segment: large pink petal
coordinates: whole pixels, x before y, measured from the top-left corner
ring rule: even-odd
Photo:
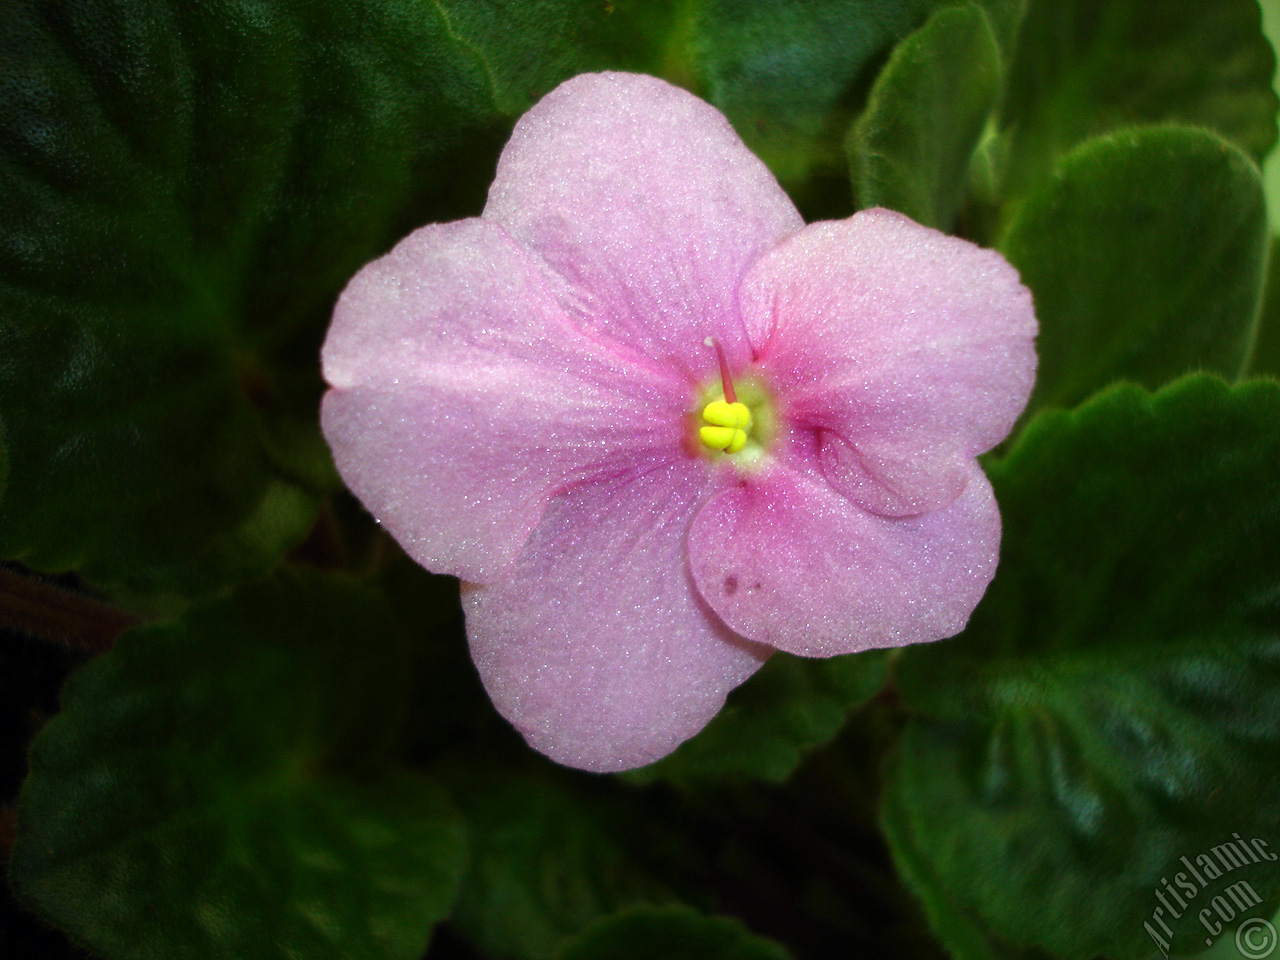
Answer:
[[[323,350],[324,376],[334,388],[323,401],[322,426],[344,481],[415,559],[430,569],[482,582],[500,575],[510,566],[553,495],[568,484],[593,476],[619,457],[627,460],[657,449],[678,457],[690,398],[688,384],[677,375],[621,356],[597,338],[572,328],[526,255],[495,223],[471,220],[420,229],[357,275],[341,296]]]
[[[743,283],[742,310],[761,365],[784,402],[788,419],[815,431],[827,480],[866,508],[886,516],[916,515],[943,505],[960,495],[969,472],[969,460],[1001,441],[1025,406],[1034,380],[1036,323],[1030,294],[1001,255],[917,224],[894,212],[870,209],[843,221],[810,225],[759,260]]]
[[[751,675],[769,652],[735,636],[700,602],[689,576],[684,547],[690,520],[714,481],[701,461],[687,460],[658,466],[635,475],[583,485],[560,496],[551,505],[509,579],[463,591],[473,658],[495,706],[537,750],[566,765],[602,772],[632,768],[659,759],[702,728],[720,708],[728,691]]]
[[[696,379],[708,379],[715,371],[714,356],[702,345],[706,336],[718,336],[736,369],[751,357],[735,299],[744,270],[762,252],[804,223],[767,168],[748,151],[720,112],[693,95],[654,77],[617,72],[576,76],[549,93],[518,122],[500,160],[484,216],[500,222],[550,266],[559,298],[573,316],[609,334],[643,354],[676,364]]]
[[[741,484],[718,494],[698,513],[689,536],[690,565],[701,595],[731,628],[750,639],[800,655],[824,656],[946,638],[961,631],[995,573],[1001,523],[989,482],[974,464],[962,494],[947,507],[913,518],[888,518],[868,513],[832,489],[819,474],[775,464]]]

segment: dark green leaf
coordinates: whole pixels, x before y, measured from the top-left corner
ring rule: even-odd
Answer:
[[[1179,122],[1212,128],[1260,161],[1277,141],[1277,98],[1270,85],[1276,59],[1262,32],[1257,0],[1029,0],[1007,86],[1004,125],[1012,137],[1008,191],[1019,194],[1052,171],[1056,158],[1087,138],[1135,123]]]
[[[600,3],[577,0],[502,0],[479,3],[474,0],[432,0],[446,20],[450,34],[471,51],[490,82],[495,103],[501,111],[513,117],[526,111],[533,102],[565,79],[578,73],[606,69],[654,72],[676,16],[677,0],[610,0]]]
[[[8,474],[8,457],[5,444],[5,433],[3,420],[0,420],[0,500],[3,500]]]
[[[681,746],[674,754],[628,776],[638,783],[660,779],[684,783],[723,778],[757,778],[774,781],[785,780],[807,752],[835,737],[849,712],[863,703],[883,685],[887,670],[883,650],[819,660],[776,654],[755,676],[731,693],[724,708],[701,733]]]
[[[938,880],[928,850],[920,848],[910,830],[910,817],[903,805],[902,791],[891,791],[885,796],[881,822],[900,874],[922,903],[931,928],[954,960],[1044,960],[1048,955],[1037,951],[1016,949],[997,941],[973,914],[955,902]],[[889,775],[893,779],[899,775],[895,764],[891,765]]]
[[[809,0],[781,3],[771,0],[701,0],[691,46],[702,86],[711,102],[724,111],[748,145],[790,187],[813,174],[841,172],[845,165],[840,144],[873,79],[878,57],[922,22],[940,0]]]
[[[602,917],[632,904],[669,902],[673,895],[636,860],[626,844],[632,833],[635,798],[617,790],[614,785],[539,764],[522,766],[518,761],[497,770],[466,761],[440,771],[466,816],[473,845],[472,867],[466,877],[452,922],[484,951],[497,957],[539,960],[553,956],[562,941]]]
[[[385,551],[393,558],[380,573],[378,586],[391,602],[400,621],[412,625],[416,663],[415,682],[406,719],[406,737],[413,757],[430,764],[459,743],[480,754],[518,742],[527,753],[527,749],[509,724],[495,711],[471,661],[457,578],[431,574],[405,555],[379,527],[375,549]]]
[[[503,5],[385,0],[194,3],[87,0],[63,5],[24,0],[7,6],[0,56],[0,300],[0,409],[4,410],[12,476],[0,513],[0,553],[46,569],[72,568],[121,592],[198,595],[262,572],[305,533],[316,508],[310,491],[332,486],[335,478],[317,428],[318,346],[332,301],[353,272],[417,223],[478,212],[506,122],[546,88],[581,68],[638,65],[652,56],[664,4],[586,4],[570,0]]]
[[[1001,80],[1000,52],[986,14],[973,3],[943,8],[897,47],[873,88],[866,109],[852,128],[846,143],[855,200],[860,207],[884,206],[895,209],[926,225],[949,231],[964,199],[972,156],[995,103]]]
[[[776,942],[752,934],[737,921],[726,917],[709,917],[685,907],[649,907],[635,909],[602,921],[567,943],[559,956],[561,960],[737,960],[788,960],[789,953]]]
[[[138,628],[72,678],[64,691],[63,710],[37,738],[23,795],[10,876],[20,895],[70,934],[111,960],[220,960],[417,958],[455,896],[466,853],[461,823],[438,787],[420,774],[389,769],[379,759],[396,733],[406,687],[408,652],[401,633],[378,597],[341,579],[297,575],[242,590],[225,600],[193,608],[176,625]]]
[[[1280,894],[1280,869],[1266,859],[1200,881],[1180,859],[1219,861],[1214,849],[1239,837],[1271,842],[1280,811],[1280,534],[1280,384],[1261,380],[1232,388],[1213,377],[1199,375],[1153,396],[1134,386],[1119,386],[1076,411],[1042,413],[1007,457],[990,468],[1005,524],[1000,571],[965,633],[951,641],[911,648],[899,662],[898,685],[910,716],[889,781],[886,820],[905,874],[931,870],[939,897],[1011,943],[1038,946],[1062,958],[1148,958],[1157,950],[1143,923],[1162,918],[1177,932],[1174,950],[1199,950],[1205,937],[1197,912],[1242,880],[1264,899]],[[1169,897],[1165,877],[1193,906],[1176,921],[1156,896]]]
[[[1155,388],[1189,371],[1209,370],[1234,378],[1245,363],[1261,294],[1266,238],[1265,206],[1257,167],[1236,148],[1209,132],[1180,128],[1140,128],[1088,142],[1064,159],[1053,179],[1024,207],[1001,246],[1034,295],[1041,330],[1038,342],[1040,364],[1032,406],[1072,406],[1116,380],[1127,379]]]

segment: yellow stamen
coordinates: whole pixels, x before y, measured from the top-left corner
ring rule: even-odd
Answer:
[[[728,402],[724,400],[713,400],[703,408],[702,416],[708,425],[700,428],[699,435],[701,442],[710,449],[724,451],[728,453],[737,453],[745,447],[752,421],[750,410],[746,405],[740,402]]]

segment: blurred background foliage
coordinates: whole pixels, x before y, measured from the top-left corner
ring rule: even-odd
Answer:
[[[1273,37],[1280,35],[1280,2],[1245,0],[616,0],[14,0],[0,29],[0,857],[6,865],[0,957],[587,960],[908,957],[972,960],[1144,960],[1164,951],[1232,956],[1234,925],[1280,906],[1280,869],[1262,857],[1200,887],[1187,909],[1158,913],[1175,873],[1238,835],[1280,845],[1280,267],[1270,254],[1280,202]],[[812,221],[882,204],[1004,252],[1034,292],[1042,327],[1038,389],[1014,437],[986,461],[1006,522],[1000,572],[964,635],[924,647],[811,662],[778,654],[699,736],[653,766],[612,778],[567,771],[532,753],[491,709],[468,660],[456,582],[414,566],[341,487],[317,427],[318,346],[345,279],[417,225],[477,214],[511,124],[567,76],[598,69],[643,70],[687,87],[720,107]],[[1239,882],[1257,894],[1211,937],[1201,913]]]

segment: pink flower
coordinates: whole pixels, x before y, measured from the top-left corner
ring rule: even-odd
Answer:
[[[806,227],[781,188],[716,110],[690,94],[649,76],[610,73],[578,76],[551,92],[519,121],[502,155],[482,217],[421,228],[353,278],[338,304],[324,348],[323,428],[344,480],[409,554],[428,569],[461,577],[472,656],[494,705],[537,749],[563,764],[601,772],[651,763],[697,732],[775,649],[818,657],[933,640],[959,633],[995,572],[1001,523],[992,491],[974,458],[1003,439],[1026,402],[1033,380],[1035,323],[1030,295],[1001,256],[881,209]],[[720,405],[703,414],[727,384],[745,409]]]

